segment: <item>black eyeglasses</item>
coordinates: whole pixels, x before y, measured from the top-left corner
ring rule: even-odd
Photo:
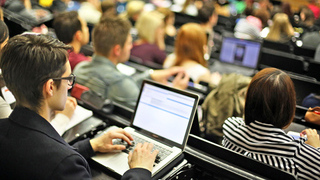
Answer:
[[[51,79],[55,81],[62,80],[68,80],[68,85],[71,87],[73,87],[75,83],[76,77],[74,74],[72,74],[68,77],[54,78]]]

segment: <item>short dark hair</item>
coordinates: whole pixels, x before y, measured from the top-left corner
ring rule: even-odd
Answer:
[[[43,35],[18,35],[10,39],[3,49],[0,58],[0,66],[5,81],[8,88],[12,92],[16,99],[17,106],[22,106],[25,104],[29,105],[34,111],[38,112],[43,98],[43,85],[51,78],[56,78],[61,77],[66,70],[65,66],[68,56],[68,50],[71,49],[71,46],[66,45],[58,40],[49,36]],[[60,81],[54,81],[59,89]]]
[[[205,3],[204,3],[201,9],[198,10],[198,20],[201,22],[199,23],[204,23],[208,22],[210,18],[215,12],[215,10],[214,3],[210,1],[209,1]]]
[[[305,20],[303,21],[308,22],[313,22],[315,21],[315,17],[313,11],[308,7],[302,7],[301,10],[300,14],[301,13],[305,14]]]
[[[99,23],[95,25],[92,36],[94,49],[99,54],[106,56],[108,56],[110,51],[114,46],[118,44],[122,47],[123,47],[127,39],[131,26],[130,22],[126,19],[118,17],[104,17]]]
[[[68,44],[72,42],[74,34],[79,30],[80,30],[81,32],[82,28],[81,22],[80,22],[78,13],[75,11],[71,11],[69,12],[63,12],[59,14],[54,18],[53,27],[57,36],[58,39],[66,44]]]
[[[291,123],[293,119],[295,113],[296,99],[295,91],[293,83],[290,77],[284,72],[278,69],[274,68],[265,68],[256,74],[252,79],[249,85],[247,92],[245,106],[245,123],[248,125],[255,120],[261,122],[271,124],[278,128],[283,128]]]

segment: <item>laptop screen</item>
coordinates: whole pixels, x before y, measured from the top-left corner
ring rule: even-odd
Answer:
[[[152,133],[153,136],[159,136],[163,138],[171,141],[180,145],[184,145],[190,130],[194,116],[195,111],[197,107],[198,101],[198,95],[179,90],[172,88],[156,83],[148,81],[144,81],[137,104],[134,117],[133,118],[132,125],[148,132]]]
[[[233,37],[224,37],[223,40],[219,59],[220,59],[221,62],[229,63],[237,65],[255,69],[257,67],[259,59],[261,47],[261,42],[254,41],[235,38]]]

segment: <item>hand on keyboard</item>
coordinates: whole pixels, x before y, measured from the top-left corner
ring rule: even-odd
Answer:
[[[118,144],[113,144],[113,139],[121,139],[128,144],[128,143],[131,144],[131,142],[133,139],[133,138],[129,133],[124,130],[120,128],[113,130],[111,130],[101,136],[98,137],[90,140],[90,143],[92,147],[95,152],[110,152],[114,150],[124,150],[126,147],[122,145]]]
[[[136,144],[135,148],[132,153],[131,151],[129,152],[128,161],[130,168],[143,168],[148,170],[151,172],[157,155],[159,151],[158,150],[154,150],[152,153],[153,145],[154,144],[148,143],[139,143],[137,144]]]

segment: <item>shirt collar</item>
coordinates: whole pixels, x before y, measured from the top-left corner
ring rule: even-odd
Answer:
[[[92,61],[96,63],[101,63],[109,65],[107,66],[111,66],[115,68],[116,68],[116,65],[107,58],[106,57],[94,54],[92,57]]]

